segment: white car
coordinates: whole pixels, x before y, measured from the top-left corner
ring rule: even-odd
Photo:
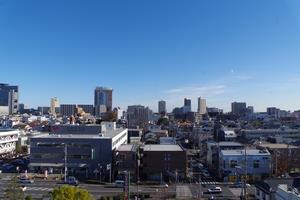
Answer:
[[[209,188],[208,191],[210,193],[222,193],[222,191],[221,187],[215,187],[213,188]]]

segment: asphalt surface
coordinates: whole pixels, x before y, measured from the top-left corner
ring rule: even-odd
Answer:
[[[50,192],[55,188],[64,185],[60,182],[55,181],[39,180],[35,180],[34,183],[22,184],[20,185],[25,185],[26,187],[25,195],[31,195],[33,199],[40,199],[46,195]],[[172,185],[167,188],[157,185],[141,185],[137,186],[131,184],[130,189],[131,194],[150,194],[153,196],[161,196],[161,197],[169,195],[176,194],[176,186]],[[86,189],[93,195],[95,199],[97,199],[103,196],[115,196],[119,194],[123,193],[123,188],[118,188],[113,185],[114,184],[108,185],[88,184],[80,183],[78,187]],[[0,181],[0,199],[4,199],[5,189],[6,191],[7,186],[12,179],[13,175],[9,174],[1,174]]]

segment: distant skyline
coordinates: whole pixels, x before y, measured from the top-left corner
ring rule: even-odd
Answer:
[[[93,104],[94,89],[98,86],[113,87],[113,105],[125,108],[129,105],[140,104],[148,106],[156,112],[158,100],[166,100],[168,113],[175,107],[182,107],[184,97],[192,99],[192,110],[197,111],[197,97],[206,98],[208,107],[218,107],[230,112],[231,102],[238,101],[245,102],[257,111],[265,111],[269,105],[292,111],[300,108],[300,36],[300,1],[296,0],[283,1],[279,0],[253,0],[249,1],[233,0],[193,0],[189,1],[177,0],[127,0],[105,0],[101,1],[59,0],[29,0],[25,1],[9,0],[0,0],[0,66],[1,82],[19,86],[20,94],[20,102],[32,107],[49,106],[51,97],[58,97],[61,104]]]

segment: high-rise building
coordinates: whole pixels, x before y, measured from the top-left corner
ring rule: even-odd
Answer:
[[[161,113],[166,114],[167,113],[166,106],[166,101],[161,100],[161,101],[158,102],[158,113],[163,114]]]
[[[247,111],[247,107],[245,102],[233,102],[231,105],[231,110],[232,114],[239,116],[245,116],[245,115]]]
[[[145,107],[141,105],[135,105],[131,106],[128,106],[127,113],[128,127],[132,128],[136,128],[138,126],[141,128],[148,124],[149,120],[150,122],[151,120],[152,111],[147,107]]]
[[[98,87],[95,89],[94,96],[94,100],[95,114],[96,116],[100,116],[101,113],[98,111],[103,110],[101,107],[105,106],[107,112],[111,112],[112,110],[112,95],[113,89],[111,88],[102,87]]]
[[[11,114],[15,114],[18,112],[19,104],[19,91],[18,86],[11,86],[7,84],[0,84],[0,114],[5,114],[3,115]]]
[[[76,111],[76,106],[77,108],[76,104],[61,104],[60,107],[60,114],[63,116],[70,116],[75,115]]]
[[[208,113],[207,112],[206,104],[206,100],[200,97],[198,99],[198,113],[203,115],[204,114]]]
[[[191,112],[191,99],[184,98],[184,105],[183,109],[184,113]]]
[[[57,97],[53,97],[52,99],[51,97],[50,108],[50,113],[54,115],[56,115],[56,112],[57,108],[61,107],[59,105],[59,101]]]

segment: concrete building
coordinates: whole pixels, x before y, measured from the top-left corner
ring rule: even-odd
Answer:
[[[287,185],[289,185],[289,187],[292,187],[293,183],[293,179],[281,178],[268,178],[268,179],[256,183],[255,186],[255,199],[258,200],[276,200],[276,193],[278,186],[282,184]]]
[[[257,146],[258,149],[266,149],[271,153],[272,157],[272,171],[275,176],[278,176],[283,175],[287,173],[294,172],[300,172],[300,147],[295,146],[287,144],[267,143],[258,143]]]
[[[96,87],[95,91],[94,92],[94,106],[96,110],[95,109],[95,114],[96,116],[100,116],[100,112],[99,114],[100,109],[98,109],[102,106],[105,106],[107,112],[111,112],[112,110],[112,100],[113,100],[112,96],[113,90],[112,88],[100,87]]]
[[[58,98],[57,97],[53,97],[52,99],[51,97],[50,108],[50,112],[52,115],[56,115],[57,114],[56,110],[58,110],[56,109],[60,107]]]
[[[142,173],[142,177],[147,180],[154,180],[159,181],[162,179],[167,180],[165,179],[170,179],[173,181],[178,181],[186,177],[187,163],[187,155],[185,151],[178,145],[171,145],[146,145],[139,151],[142,155],[141,160]]]
[[[151,120],[152,112],[148,107],[146,107],[139,105],[134,105],[132,106],[128,106],[127,113],[128,127],[130,128],[134,128],[138,127],[142,128],[146,126]]]
[[[89,113],[90,115],[94,115],[94,112],[95,110],[93,105],[85,104],[78,104],[77,106],[78,108],[82,108],[82,109],[85,113]]]
[[[245,169],[247,173],[247,181],[259,181],[270,176],[271,174],[271,154],[266,150],[248,149],[246,150],[223,150],[220,152],[219,165],[219,174],[221,179],[222,177],[224,181],[235,182],[242,179],[240,178],[245,175]]]
[[[166,114],[167,112],[166,105],[166,101],[161,100],[161,101],[158,102],[158,113],[161,114]]]
[[[96,178],[99,174],[101,169],[102,171],[103,179],[109,180],[109,173],[113,174],[115,159],[115,151],[123,144],[127,144],[127,129],[117,129],[114,123],[102,123],[100,129],[98,125],[97,127],[89,126],[67,125],[61,126],[62,130],[57,130],[55,133],[33,136],[30,141],[30,150],[31,154],[30,159],[30,167],[32,171],[48,170],[56,173],[60,173],[64,171],[65,161],[67,164],[68,170],[68,174],[83,178]]]
[[[191,112],[192,111],[191,104],[191,100],[192,99],[184,98],[184,102],[183,111],[185,113]]]
[[[18,141],[18,138],[20,134],[19,130],[5,129],[0,129],[0,156],[3,157],[8,154],[12,154],[14,153],[16,149],[16,145]]]
[[[48,115],[50,112],[50,107],[43,106],[39,106],[38,109],[38,110],[41,114],[42,115]]]
[[[198,99],[198,113],[200,113],[202,115],[207,113],[206,106],[206,99],[204,99],[200,97]]]
[[[285,184],[280,184],[277,189],[275,197],[276,200],[300,200],[300,192],[297,188],[291,187]]]
[[[213,170],[217,170],[219,165],[219,155],[222,150],[240,150],[244,149],[244,145],[240,143],[236,142],[218,142],[220,143],[214,142],[208,142],[207,145],[207,161],[209,168]]]
[[[11,114],[9,115],[15,114],[18,112],[19,104],[19,91],[18,86],[11,86],[7,84],[0,84],[0,115],[6,115]]]
[[[60,114],[63,116],[68,116],[75,115],[76,111],[76,106],[77,108],[76,104],[61,104],[60,107]]]
[[[131,178],[132,176],[134,180],[137,180],[137,176],[139,172],[138,165],[138,160],[137,149],[138,151],[137,145],[133,144],[124,144],[126,145],[121,145],[116,152],[117,152],[116,161],[116,167],[119,175],[120,174],[124,173],[124,171],[130,171]]]
[[[244,102],[233,102],[231,105],[231,113],[235,115],[240,117],[245,116],[245,115],[247,111],[246,103]]]
[[[125,118],[125,111],[119,107],[117,107],[113,109],[113,111],[116,115],[117,120],[124,120]]]

